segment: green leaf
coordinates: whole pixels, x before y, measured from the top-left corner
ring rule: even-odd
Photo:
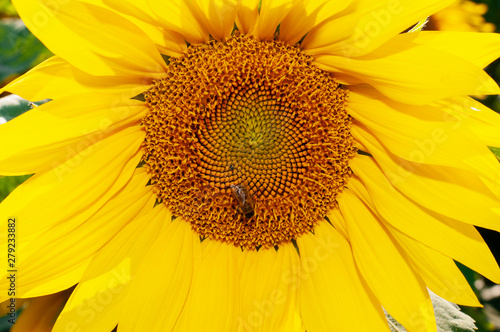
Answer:
[[[0,17],[8,17],[17,16],[17,12],[11,1],[12,0],[0,0]]]
[[[4,200],[8,195],[11,192],[18,186],[28,179],[32,175],[23,175],[21,176],[0,176],[0,202]]]
[[[11,315],[6,315],[2,317],[0,317],[0,332],[9,332],[13,325],[9,320],[10,320],[13,318],[9,316]],[[18,318],[23,309],[19,309],[21,310],[17,310],[15,317]]]
[[[44,60],[53,55],[35,36],[31,34],[22,21],[18,18],[2,18],[0,21],[0,85],[22,74]]]
[[[457,305],[443,299],[431,292],[429,292],[433,304],[437,327],[438,332],[476,332],[476,327],[473,319],[461,311]],[[392,332],[406,332],[406,329],[387,313],[385,314]]]

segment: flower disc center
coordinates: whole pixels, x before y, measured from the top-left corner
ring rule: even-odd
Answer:
[[[150,110],[142,121],[147,135],[143,146],[145,164],[158,197],[172,212],[187,221],[200,236],[229,243],[249,249],[276,246],[288,242],[313,229],[315,224],[337,205],[336,197],[346,183],[351,173],[347,163],[355,154],[354,141],[349,131],[350,119],[344,107],[347,91],[343,90],[330,74],[317,68],[313,63],[312,57],[303,54],[300,49],[280,41],[259,41],[248,35],[236,34],[223,42],[214,41],[190,47],[178,59],[171,59],[166,78],[155,81],[152,88],[144,94]]]

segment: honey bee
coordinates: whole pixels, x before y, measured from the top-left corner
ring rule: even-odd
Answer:
[[[246,186],[242,184],[237,185],[233,185],[230,186],[232,193],[234,197],[238,202],[239,206],[238,207],[238,212],[248,219],[250,219],[254,214],[255,203],[254,202]]]

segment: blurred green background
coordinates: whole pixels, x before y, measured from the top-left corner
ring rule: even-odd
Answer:
[[[4,85],[52,55],[39,40],[28,31],[17,15],[16,11],[9,0],[0,0],[0,87]],[[482,1],[460,1],[431,19],[425,30],[464,30],[493,31],[500,32],[500,0],[486,0]],[[500,285],[496,285],[474,272],[459,264],[460,267],[482,303],[484,304],[484,308],[478,308],[462,307],[462,310],[475,319],[479,332],[494,331],[500,332]],[[3,93],[0,97],[0,125],[20,114],[36,106],[8,93]],[[30,176],[6,177],[0,177],[0,202],[15,188]],[[494,232],[480,229],[481,233],[489,245],[498,261],[500,260],[500,235]],[[496,96],[488,96],[479,100],[496,111],[500,112],[500,99]],[[500,61],[499,59],[486,68],[487,72],[498,82],[500,82]],[[0,319],[0,332],[8,331],[11,326],[4,317]],[[495,152],[499,155],[500,149]]]

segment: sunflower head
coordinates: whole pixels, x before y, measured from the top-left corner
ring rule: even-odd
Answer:
[[[355,153],[354,142],[349,130],[351,120],[344,106],[348,92],[338,84],[331,73],[318,69],[313,63],[313,57],[304,54],[299,48],[278,40],[258,41],[255,37],[235,32],[231,37],[198,45],[192,45],[178,58],[171,58],[166,71],[166,77],[155,81],[152,87],[144,94],[149,110],[142,122],[146,132],[144,162],[158,197],[174,214],[183,217],[200,236],[229,243],[249,249],[277,246],[286,243],[313,229],[326,213],[337,206],[336,198],[351,175],[348,163]]]

